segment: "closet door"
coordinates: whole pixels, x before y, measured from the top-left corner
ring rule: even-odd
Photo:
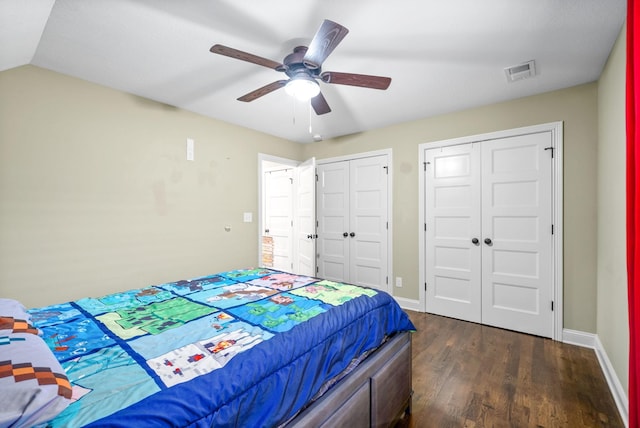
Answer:
[[[425,200],[426,226],[426,269],[427,295],[426,300],[428,312],[474,322],[481,322],[481,258],[480,189],[480,148],[478,144],[466,144],[426,150],[425,181],[426,196]]]
[[[388,168],[386,155],[381,155],[334,162],[318,165],[317,201],[318,235],[317,241],[318,259],[318,275],[329,280],[344,282],[387,290],[388,282]]]
[[[425,150],[425,244],[426,308],[428,312],[546,337],[553,337],[553,250],[552,219],[553,213],[551,131],[534,133]]]
[[[326,164],[318,165],[317,202],[318,237],[317,241],[318,261],[318,274],[323,278],[335,281],[347,281],[350,276],[350,258],[349,254],[350,246],[349,235],[351,227],[349,213],[350,194],[349,185],[349,178],[350,170],[348,162],[337,162]]]
[[[388,281],[387,274],[388,227],[387,219],[388,207],[388,169],[386,156],[376,156],[349,161],[350,174],[349,235],[349,245],[350,263],[349,282],[360,285],[382,289],[386,290]]]
[[[544,150],[552,145],[552,132],[542,132],[482,142],[482,249],[482,323],[542,336],[549,337],[553,336],[552,291],[552,173],[551,150]]]

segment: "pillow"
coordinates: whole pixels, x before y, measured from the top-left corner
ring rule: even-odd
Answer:
[[[39,334],[39,331],[29,323],[31,316],[26,312],[26,308],[19,302],[15,300],[2,298],[0,301],[0,335],[15,333],[24,333]]]
[[[26,321],[22,319],[17,319],[12,317],[8,317],[0,316],[0,334],[4,335],[8,334],[17,333],[28,333],[38,335],[39,331],[34,327]]]
[[[26,321],[30,321],[30,315],[26,312],[26,308],[19,302],[15,300],[11,299],[4,298],[0,298],[0,317],[11,317],[21,319]]]
[[[42,338],[36,335],[27,333],[16,333],[8,334],[0,333],[0,390],[3,396],[0,402],[0,426],[28,427],[51,420],[71,403],[72,388],[66,374],[57,360]]]

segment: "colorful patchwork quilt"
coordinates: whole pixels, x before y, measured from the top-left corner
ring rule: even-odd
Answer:
[[[55,427],[98,426],[121,427],[170,426],[278,426],[295,415],[329,382],[344,371],[354,359],[378,346],[391,334],[415,329],[407,317],[390,295],[377,290],[266,269],[242,269],[56,305],[28,310],[33,327],[37,328],[66,373],[72,388],[72,403],[46,426]]]

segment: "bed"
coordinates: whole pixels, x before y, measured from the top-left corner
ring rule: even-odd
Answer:
[[[18,302],[0,302],[0,391],[6,393],[17,387],[29,399],[25,384],[34,385],[38,392],[30,392],[46,402],[35,408],[9,409],[10,403],[0,404],[0,426],[20,425],[113,427],[202,426],[229,427],[390,426],[411,409],[411,321],[390,295],[378,290],[261,268],[235,270],[108,295],[22,311]],[[10,346],[26,346],[30,339],[34,346],[46,346],[54,361],[12,361],[46,354],[26,348],[27,357],[7,352]],[[53,398],[46,400],[45,388]],[[31,374],[24,378],[25,366]]]

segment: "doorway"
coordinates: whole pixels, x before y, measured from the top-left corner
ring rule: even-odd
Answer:
[[[259,197],[260,201],[259,218],[259,251],[258,258],[260,266],[298,274],[312,276],[316,275],[315,218],[315,158],[301,163],[294,160],[259,154]]]

